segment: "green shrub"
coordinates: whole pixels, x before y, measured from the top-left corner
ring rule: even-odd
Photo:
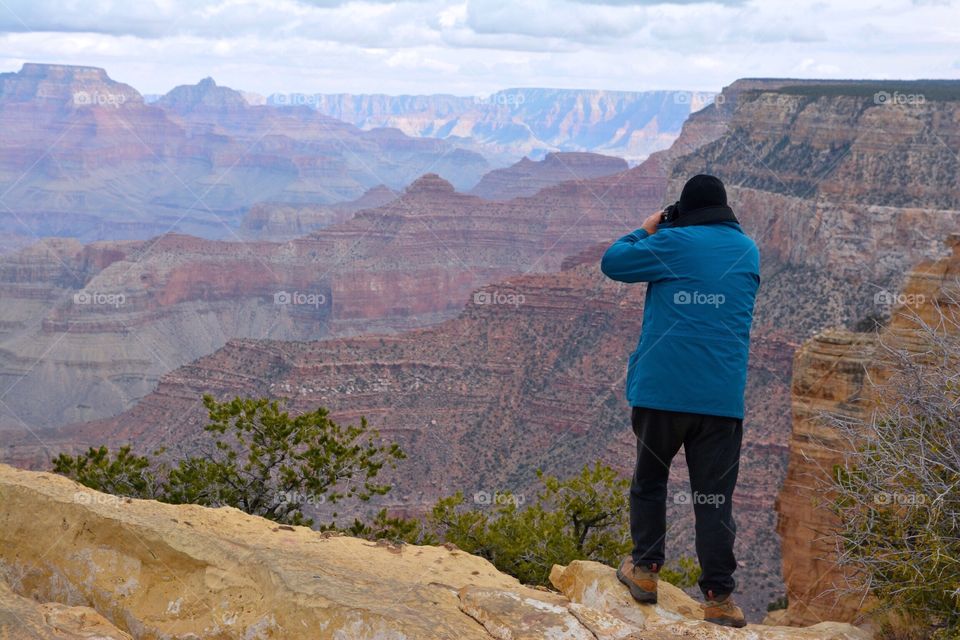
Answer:
[[[359,426],[341,426],[330,419],[326,407],[292,417],[269,399],[236,398],[221,404],[208,395],[203,398],[211,422],[204,428],[213,438],[213,450],[179,459],[173,466],[132,454],[126,445],[112,456],[106,447],[93,448],[76,456],[61,453],[53,462],[53,470],[94,489],[118,495],[153,499],[176,504],[188,503],[209,506],[231,506],[251,514],[293,525],[312,525],[312,519],[304,516],[304,506],[328,502],[334,504],[344,499],[366,500],[389,491],[390,486],[375,481],[382,467],[405,457],[397,444],[381,445],[363,417]]]
[[[455,544],[460,548],[488,559],[499,569],[527,584],[546,585],[553,564],[565,565],[577,559],[593,560],[616,567],[632,548],[628,525],[628,480],[619,477],[613,469],[598,462],[591,466],[587,464],[579,474],[564,480],[538,472],[543,488],[528,506],[520,496],[509,493],[485,494],[483,500],[474,499],[474,503],[489,504],[490,508],[467,505],[463,494],[459,492],[438,502],[428,520],[428,528],[438,537]],[[676,567],[664,567],[660,576],[684,589],[695,584],[701,571],[693,559],[681,558]]]

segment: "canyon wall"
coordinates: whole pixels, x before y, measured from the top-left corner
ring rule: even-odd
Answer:
[[[595,152],[618,156],[635,164],[643,161],[653,152],[669,147],[689,115],[699,110],[714,98],[713,92],[667,91],[640,92],[536,88],[510,88],[485,96],[348,94],[276,94],[268,98],[267,103],[306,105],[324,114],[366,129],[377,127],[394,127],[411,136],[444,138],[476,150],[500,164],[514,163],[526,155],[537,160],[550,151]]]
[[[927,348],[918,336],[913,314],[936,326],[937,315],[941,310],[950,315],[960,276],[960,234],[954,233],[948,238],[953,251],[950,257],[921,264],[911,271],[897,297],[901,302],[894,308],[891,322],[878,333],[856,333],[833,329],[822,332],[808,341],[797,351],[794,362],[792,397],[793,428],[790,440],[790,457],[785,480],[777,500],[778,522],[777,529],[783,541],[783,573],[790,605],[781,621],[791,624],[810,624],[822,620],[858,620],[863,604],[863,594],[849,591],[844,571],[836,565],[836,540],[829,533],[837,527],[836,516],[823,505],[823,488],[834,465],[840,463],[847,442],[830,426],[826,416],[836,416],[869,423],[871,414],[882,400],[882,383],[891,373],[879,345],[921,352]]]
[[[621,158],[586,152],[549,152],[541,161],[534,161],[525,157],[509,167],[494,170],[484,175],[478,184],[471,189],[468,193],[492,200],[508,200],[516,197],[533,195],[542,189],[568,180],[581,180],[615,174],[627,170],[627,162]]]

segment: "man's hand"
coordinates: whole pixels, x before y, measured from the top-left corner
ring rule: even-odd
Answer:
[[[662,212],[658,211],[647,218],[641,226],[648,234],[652,235],[656,233],[658,224],[661,222],[662,216]]]

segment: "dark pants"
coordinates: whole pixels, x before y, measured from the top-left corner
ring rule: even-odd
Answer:
[[[716,595],[731,593],[736,585],[733,574],[737,566],[733,550],[736,528],[732,510],[732,498],[738,475],[743,421],[739,419],[635,407],[632,411],[632,426],[637,439],[637,461],[630,491],[630,522],[633,545],[633,560],[637,565],[663,564],[666,529],[666,506],[669,469],[672,460],[683,444],[690,477],[690,492],[670,496],[675,503],[693,503],[696,522],[696,549],[702,573],[699,583],[701,591],[713,590]]]

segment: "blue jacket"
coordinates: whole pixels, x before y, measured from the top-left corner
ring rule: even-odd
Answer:
[[[738,418],[743,419],[750,332],[755,298],[759,285],[759,252],[755,244],[734,221],[674,228],[663,223],[652,236],[641,228],[619,239],[608,248],[601,261],[601,269],[606,276],[621,282],[647,282],[642,331],[637,348],[629,357],[626,393],[631,406]]]

